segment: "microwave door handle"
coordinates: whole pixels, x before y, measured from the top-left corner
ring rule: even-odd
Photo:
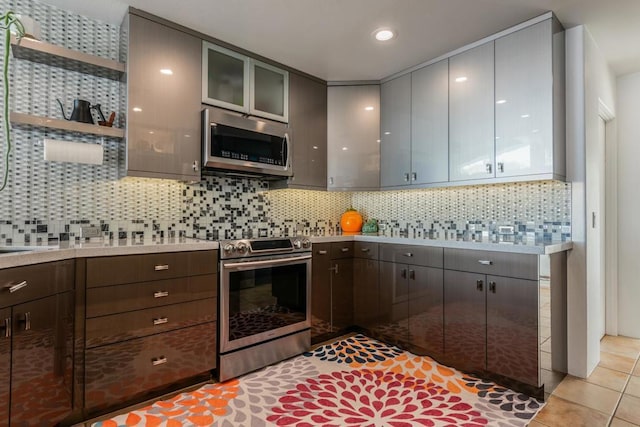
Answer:
[[[288,133],[285,133],[283,139],[282,145],[283,157],[285,158],[285,162],[284,169],[289,171],[290,167],[290,163],[289,142],[289,138]]]

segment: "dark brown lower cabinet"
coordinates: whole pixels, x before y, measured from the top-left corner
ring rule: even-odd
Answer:
[[[406,265],[392,262],[380,261],[379,305],[380,311],[380,320],[374,331],[375,337],[380,339],[386,342],[403,346],[408,344],[409,335],[408,328],[408,302],[407,304],[408,293],[407,270]]]
[[[331,274],[330,270],[331,264],[330,253],[330,244],[313,244],[312,267],[311,328],[311,336],[312,342],[320,342],[331,334]]]
[[[408,265],[408,324],[410,349],[416,354],[427,355],[439,360],[442,356],[444,351],[444,336],[443,324],[444,320],[443,307],[443,269]]]
[[[353,325],[353,259],[349,258],[337,259],[331,260],[331,292],[332,328],[332,332],[337,333],[341,333]]]
[[[179,380],[192,377],[207,371],[216,365],[216,322],[211,322],[196,326],[141,338],[133,339],[87,350],[85,355],[86,361],[85,405],[93,411],[98,411],[143,398],[162,388]]]
[[[538,281],[492,276],[487,276],[487,371],[531,385],[538,386]]]
[[[10,394],[11,344],[11,308],[0,309],[0,426],[6,426],[9,422]]]
[[[11,426],[53,425],[62,420],[72,412],[73,364],[73,292],[66,292],[14,306],[12,316],[13,327],[11,369]]]
[[[465,371],[476,372],[483,372],[486,367],[486,312],[485,275],[476,273],[444,270],[444,362]]]
[[[380,321],[379,297],[380,293],[379,286],[379,261],[370,259],[356,258],[354,261],[353,297],[354,317],[354,324],[368,331],[372,331],[376,328]]]

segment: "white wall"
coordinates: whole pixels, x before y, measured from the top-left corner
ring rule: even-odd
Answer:
[[[584,26],[577,26],[566,31],[567,143],[567,179],[572,182],[572,238],[575,247],[568,253],[568,366],[570,374],[581,377],[586,377],[592,372],[599,360],[600,343],[596,324],[600,314],[600,294],[587,263],[588,256],[586,191],[588,191],[586,173],[587,165],[594,160],[589,154],[590,147],[598,143],[599,103],[603,102],[611,111],[615,112],[615,81],[593,38]]]
[[[618,334],[631,337],[640,338],[640,264],[639,260],[638,237],[640,233],[640,197],[638,193],[640,186],[640,72],[619,77],[617,81],[617,117],[618,167],[617,171],[618,187],[618,304]]]

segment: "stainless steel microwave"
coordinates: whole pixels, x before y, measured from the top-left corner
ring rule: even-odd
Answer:
[[[206,108],[202,110],[203,132],[203,166],[207,169],[268,176],[287,177],[292,175],[291,160],[290,130],[286,125],[239,115],[214,108]]]

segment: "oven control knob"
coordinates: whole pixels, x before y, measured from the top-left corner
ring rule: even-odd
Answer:
[[[300,249],[302,246],[301,241],[299,240],[294,240],[293,243],[294,248],[296,249]]]
[[[310,248],[311,244],[311,243],[309,239],[303,239],[302,243],[302,247],[306,249]]]
[[[242,242],[241,242],[237,244],[235,250],[240,254],[244,254],[248,252],[249,248],[247,244]]]
[[[223,248],[223,249],[225,253],[232,253],[234,250],[234,246],[231,244],[226,244]]]

